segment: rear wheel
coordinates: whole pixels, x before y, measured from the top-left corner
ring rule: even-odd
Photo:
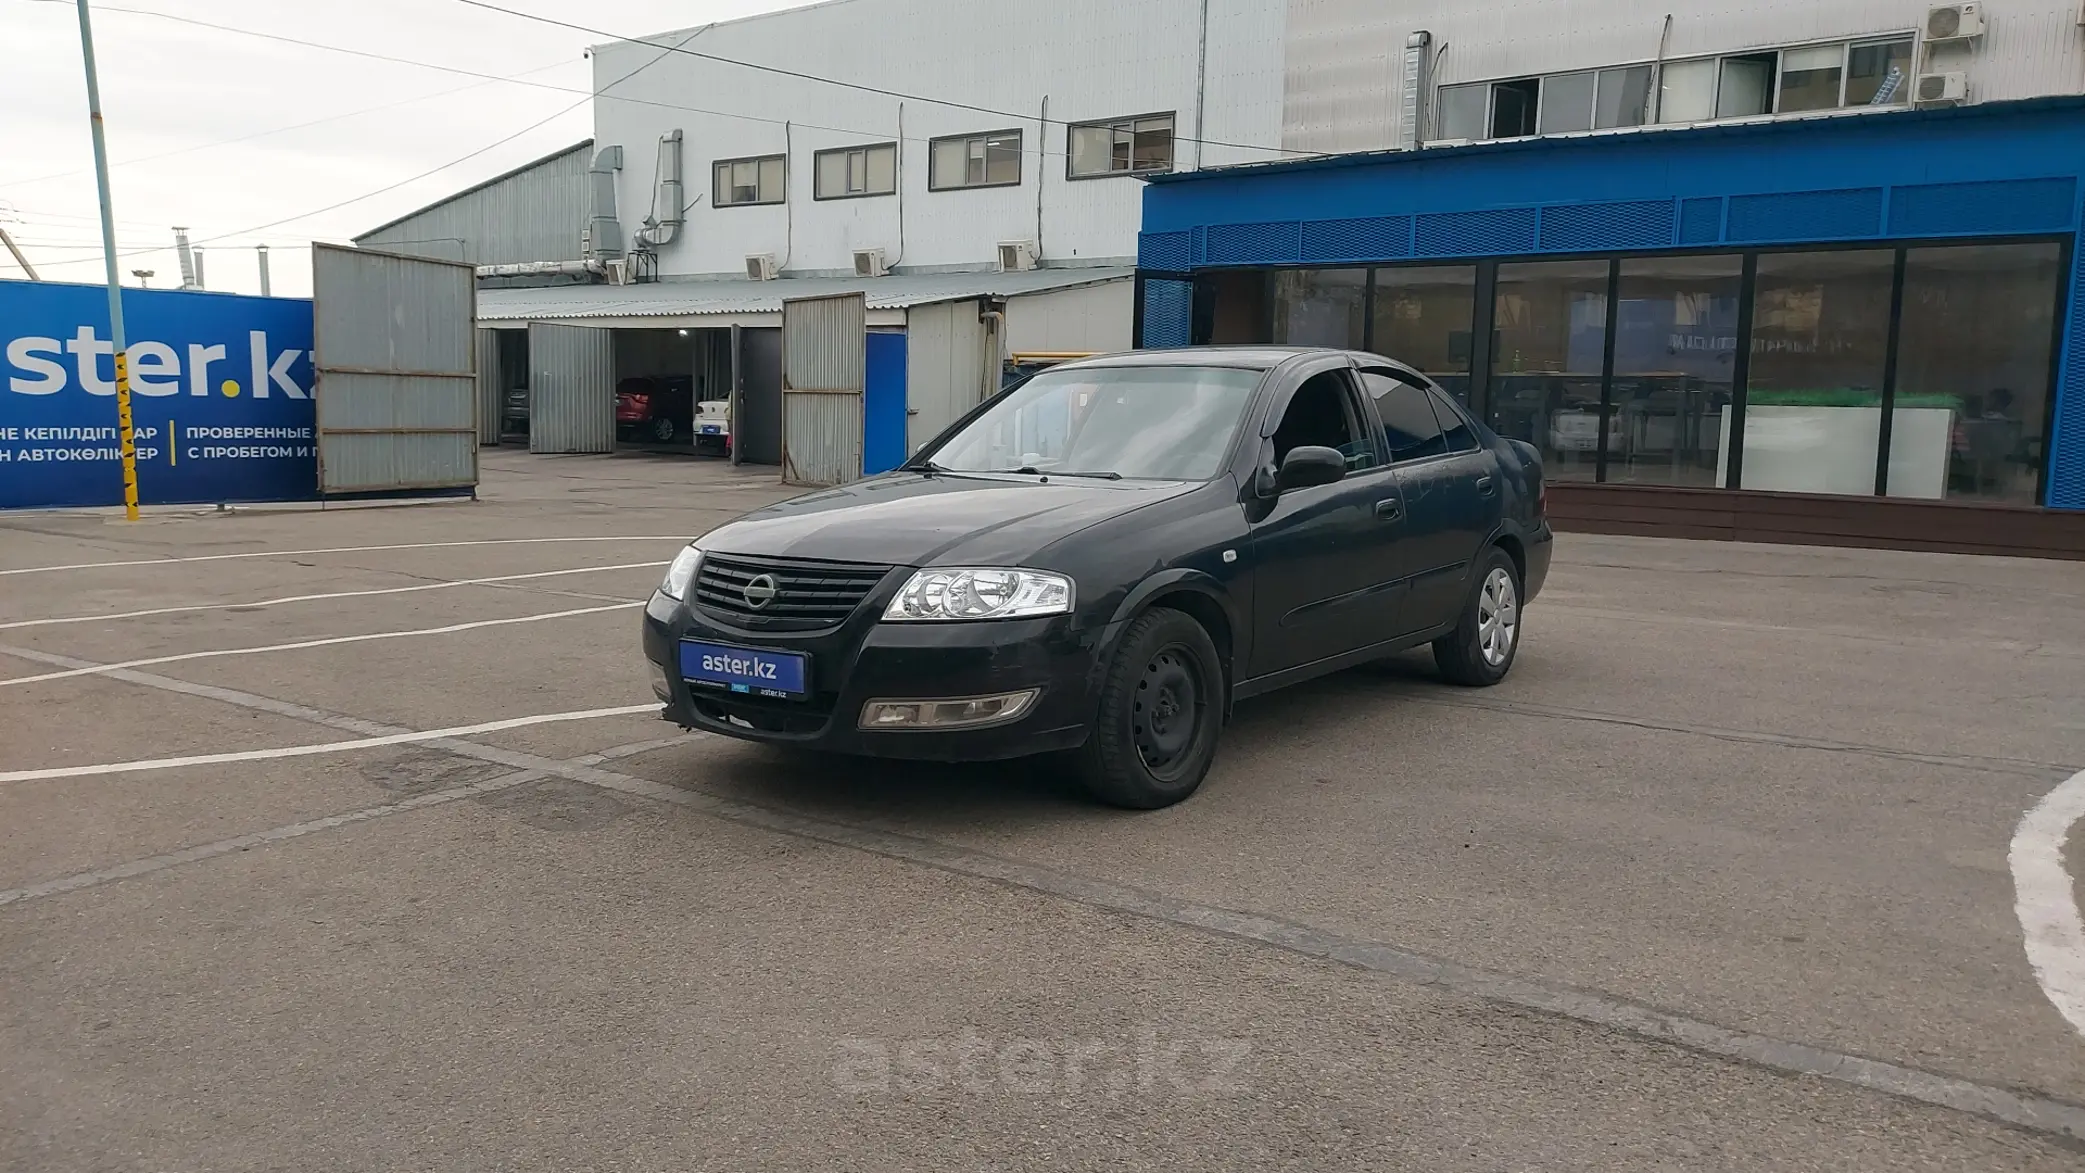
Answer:
[[[1520,631],[1520,579],[1515,563],[1502,549],[1490,548],[1455,630],[1432,644],[1438,669],[1448,682],[1469,687],[1487,687],[1499,683],[1509,672],[1517,654]]]
[[[1200,786],[1213,761],[1222,713],[1223,673],[1213,641],[1197,621],[1182,612],[1158,607],[1133,620],[1104,676],[1095,731],[1075,757],[1086,788],[1102,802],[1133,809],[1156,809],[1184,800]]]
[[[650,436],[655,442],[670,442],[676,434],[676,423],[669,417],[656,417],[650,423]]]

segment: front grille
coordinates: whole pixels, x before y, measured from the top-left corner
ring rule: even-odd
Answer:
[[[833,626],[844,622],[892,569],[885,565],[704,554],[694,588],[695,602],[703,609],[740,618],[788,621],[794,626]],[[756,606],[747,599],[746,587],[762,577],[773,579],[776,594],[762,606]]]

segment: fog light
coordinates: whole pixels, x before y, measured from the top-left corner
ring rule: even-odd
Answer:
[[[865,730],[948,730],[1012,722],[1026,714],[1039,696],[1040,688],[974,698],[915,700],[872,700],[863,709],[860,727]]]
[[[647,661],[653,690],[659,700],[666,703],[671,703],[673,699],[671,682],[664,669],[656,663]]]

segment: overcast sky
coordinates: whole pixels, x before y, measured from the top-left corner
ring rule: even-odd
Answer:
[[[119,251],[157,250],[122,259],[122,270],[152,269],[154,288],[179,284],[171,227],[184,225],[205,251],[207,284],[214,290],[258,292],[255,243],[269,243],[277,295],[309,294],[309,241],[339,240],[590,135],[588,45],[607,39],[440,0],[93,0],[94,30],[111,159]],[[0,0],[0,219],[46,280],[101,281],[98,218],[75,0]],[[498,0],[501,6],[563,19],[624,36],[640,36],[799,5],[806,0]],[[496,81],[184,24],[148,12],[533,83]],[[0,251],[0,280],[23,276]]]

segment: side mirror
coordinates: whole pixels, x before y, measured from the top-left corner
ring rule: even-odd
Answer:
[[[1346,460],[1339,451],[1330,447],[1305,445],[1292,449],[1282,463],[1276,478],[1276,487],[1281,492],[1314,486],[1334,483],[1344,478],[1346,470]]]

